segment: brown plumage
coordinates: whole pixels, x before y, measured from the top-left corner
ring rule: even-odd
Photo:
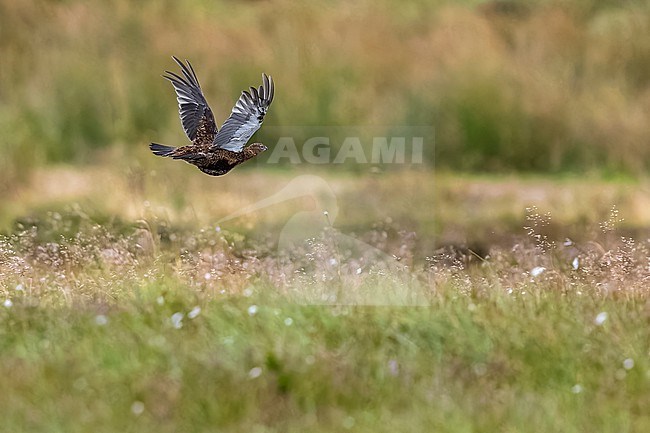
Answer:
[[[214,176],[224,175],[238,165],[256,156],[268,148],[261,143],[254,143],[245,147],[246,143],[260,127],[274,96],[274,83],[270,76],[262,74],[263,84],[257,88],[251,87],[250,91],[244,91],[234,106],[230,116],[218,130],[213,114],[203,94],[194,70],[189,62],[183,63],[175,57],[172,57],[181,68],[182,76],[168,71],[162,76],[171,82],[176,92],[182,126],[192,144],[176,148],[151,142],[150,148],[155,155],[183,160],[196,166],[204,173]]]
[[[203,172],[209,175],[218,176],[226,174],[236,166],[256,156],[268,148],[261,143],[254,143],[245,147],[241,152],[234,152],[229,150],[218,148],[212,151],[199,149],[199,145],[191,145],[175,148],[154,143],[149,146],[155,155],[180,159],[196,166]]]

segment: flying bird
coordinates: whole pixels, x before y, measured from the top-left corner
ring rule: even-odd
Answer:
[[[189,61],[183,62],[173,56],[174,61],[180,66],[182,76],[166,70],[163,77],[171,82],[176,92],[182,126],[192,144],[180,147],[173,147],[155,143],[150,143],[150,148],[155,155],[183,160],[195,166],[208,175],[217,176],[224,175],[238,165],[256,156],[268,149],[265,145],[257,142],[246,146],[251,137],[260,127],[274,96],[274,83],[270,76],[262,73],[262,84],[259,88],[251,87],[249,91],[243,91],[232,110],[231,114],[219,131],[212,112],[203,94],[195,72]]]

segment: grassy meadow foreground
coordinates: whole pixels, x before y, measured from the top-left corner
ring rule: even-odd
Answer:
[[[640,223],[645,217],[644,182],[622,183],[591,181],[463,177],[414,171],[362,177],[243,171],[216,181],[204,176],[187,176],[185,185],[152,174],[123,176],[96,167],[85,170],[43,170],[4,204],[4,234],[0,239],[0,398],[3,431],[215,431],[256,432],[529,431],[647,431],[650,426],[650,305],[648,247]],[[218,221],[280,191],[286,200],[232,220]],[[394,185],[418,187],[423,206],[406,208]],[[292,225],[294,217],[307,215],[323,221],[307,233]],[[293,235],[294,248],[282,248],[277,234]],[[478,214],[460,218],[460,210],[470,202]],[[298,179],[298,192],[286,188]]]
[[[650,2],[637,1],[494,0],[208,1],[0,0],[0,397],[0,432],[344,432],[650,432],[650,183],[646,177],[650,163]],[[146,147],[151,140],[176,146],[185,143],[172,88],[158,75],[174,66],[171,55],[192,60],[216,119],[226,119],[235,98],[263,72],[273,75],[277,88],[274,104],[256,138],[274,150],[282,137],[292,139],[303,158],[309,138],[329,137],[333,156],[343,148],[343,137],[356,136],[367,153],[374,137],[411,137],[426,129],[421,164],[308,163],[304,160],[276,163],[264,154],[223,178],[209,178],[188,165],[153,157]]]

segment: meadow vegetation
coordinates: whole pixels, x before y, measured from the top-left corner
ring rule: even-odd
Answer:
[[[641,1],[356,1],[88,1],[0,0],[0,431],[231,431],[235,432],[556,431],[650,432],[650,243],[646,234],[650,218],[648,122],[650,111],[650,5]],[[159,73],[174,67],[171,54],[192,60],[217,120],[225,118],[239,92],[267,71],[277,82],[276,101],[256,138],[272,146],[280,135],[291,135],[298,146],[315,131],[359,130],[362,136],[380,136],[408,126],[435,128],[421,164],[268,164],[260,157],[221,179],[204,176],[191,166],[152,157],[148,142],[184,143],[172,90]]]
[[[186,203],[170,181],[154,177],[138,188],[109,172],[86,168],[93,185],[79,191],[81,170],[42,174],[20,194],[27,209],[0,236],[0,403],[5,431],[232,431],[450,431],[524,431],[534,422],[536,431],[646,431],[650,424],[646,408],[650,403],[650,310],[648,244],[625,218],[625,213],[641,209],[643,185],[634,186],[587,182],[573,189],[563,180],[521,186],[473,177],[440,176],[435,183],[422,182],[430,173],[388,173],[385,178],[326,177],[337,197],[326,207],[311,192],[223,223],[222,218],[261,199],[295,179],[294,175],[245,172],[224,178],[223,189],[211,191],[209,177],[188,175]],[[286,233],[293,217],[313,209],[323,223],[290,250],[278,247],[278,234]],[[438,227],[431,214],[400,212],[405,199],[391,201],[391,185],[419,185],[419,193],[445,222]],[[597,208],[599,193],[606,189],[623,210]],[[487,217],[459,220],[464,206]],[[574,217],[578,224],[573,240],[562,235]],[[559,213],[572,190],[576,209]],[[98,199],[110,184],[118,198]],[[466,239],[486,239],[482,246],[467,248]],[[502,238],[488,238],[500,220]],[[477,200],[476,194],[492,194],[492,200]],[[433,243],[447,235],[457,242]],[[48,190],[62,194],[47,202]],[[382,193],[358,194],[368,188]],[[322,213],[329,208],[333,221]]]
[[[432,166],[478,170],[587,171],[591,169],[639,174],[647,169],[650,59],[650,11],[647,2],[535,1],[396,2],[392,0],[349,2],[235,1],[100,2],[0,1],[0,123],[3,157],[0,177],[6,191],[11,181],[26,176],[31,166],[53,161],[86,162],[108,157],[105,150],[118,148],[133,157],[151,140],[182,144],[171,88],[159,75],[173,66],[170,54],[193,60],[217,119],[225,119],[239,90],[257,81],[262,70],[272,74],[278,83],[278,96],[266,125],[300,126],[372,125],[372,134],[384,135],[391,126],[435,126],[436,146],[427,146],[426,160]],[[279,133],[261,130],[258,137],[271,143]]]

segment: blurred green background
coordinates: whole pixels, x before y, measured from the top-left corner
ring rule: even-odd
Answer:
[[[650,3],[643,1],[429,1],[363,0],[355,2],[335,1],[90,1],[0,0],[0,191],[6,192],[38,166],[63,162],[76,164],[101,163],[125,165],[131,160],[148,158],[147,143],[153,140],[175,144],[185,144],[171,87],[159,75],[166,69],[175,69],[171,54],[192,60],[219,124],[227,116],[240,90],[258,81],[262,70],[275,76],[278,94],[266,125],[377,125],[373,133],[382,134],[383,125],[434,125],[437,145],[424,151],[427,165],[470,171],[606,172],[640,175],[650,163],[648,141],[650,105]],[[274,141],[262,127],[258,136],[263,141]]]
[[[410,1],[388,0],[329,1],[263,0],[254,1],[0,0],[0,416],[0,431],[131,432],[224,431],[245,432],[541,431],[649,432],[650,251],[650,177],[643,175],[650,164],[650,0]],[[178,70],[170,55],[191,60],[219,124],[227,116],[240,92],[269,72],[276,81],[276,98],[257,139],[272,146],[283,135],[355,131],[375,137],[415,126],[435,129],[436,146],[426,146],[422,165],[322,164],[268,164],[257,158],[221,178],[208,177],[189,165],[152,156],[148,142],[185,145],[172,86],[160,77],[165,69]],[[430,308],[363,307],[401,293],[425,294]],[[311,296],[325,307],[300,305]],[[295,240],[297,248],[282,248],[283,239]],[[256,204],[258,210],[227,220]],[[330,299],[352,303],[333,308]]]

